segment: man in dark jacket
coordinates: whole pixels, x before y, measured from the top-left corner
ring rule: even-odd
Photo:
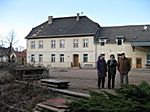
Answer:
[[[115,78],[116,72],[117,62],[114,55],[112,55],[114,54],[110,55],[110,59],[107,61],[108,71],[108,87],[110,90],[111,86],[111,80],[112,82],[112,88],[114,88],[115,84]]]
[[[128,58],[125,57],[125,53],[123,53],[122,52],[121,57],[118,61],[118,70],[120,73],[120,79],[121,87],[123,83],[124,85],[124,78],[125,80],[125,84],[128,84],[128,73],[130,70],[130,63],[128,59]]]
[[[107,67],[106,62],[103,56],[104,55],[100,55],[98,58],[97,65],[98,79],[98,88],[100,88],[101,86],[101,82],[102,84],[102,88],[104,88],[105,83],[105,79],[107,70]]]

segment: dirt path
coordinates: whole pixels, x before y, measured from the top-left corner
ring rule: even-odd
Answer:
[[[96,69],[50,69],[50,74],[49,74],[51,78],[56,79],[61,79],[70,81],[70,86],[68,90],[79,92],[86,93],[90,92],[88,91],[91,90],[97,90],[97,73]],[[132,70],[129,74],[129,80],[130,84],[139,84],[140,82],[144,80],[150,83],[150,70]],[[120,77],[118,72],[117,71],[116,77],[116,81],[115,88],[120,88]],[[108,89],[107,88],[107,76],[106,78],[105,85],[106,91],[113,91]]]

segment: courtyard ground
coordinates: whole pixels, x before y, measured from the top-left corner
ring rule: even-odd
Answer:
[[[95,69],[80,69],[76,68],[66,69],[50,68],[52,69],[49,69],[49,74],[50,78],[55,79],[65,80],[70,81],[70,85],[68,89],[69,90],[77,92],[87,93],[91,90],[98,90],[97,87],[97,70]],[[132,84],[140,84],[141,81],[145,81],[149,83],[150,83],[150,69],[134,69],[129,72],[129,83]],[[118,72],[117,71],[116,78],[115,88],[120,88],[120,76]],[[110,91],[114,91],[111,89],[107,89],[107,78],[106,76],[105,85],[105,89],[102,89],[109,92]]]
[[[4,67],[0,69],[0,100],[1,98],[0,105],[0,111],[5,112],[7,109],[7,112],[20,111],[29,111],[33,109],[37,103],[38,103],[55,96],[59,96],[59,95],[53,92],[50,92],[47,87],[43,87],[41,88],[39,81],[31,82],[30,83],[36,84],[39,86],[37,87],[27,85],[29,84],[24,84],[15,82],[14,77],[10,72],[8,68],[6,67]],[[97,89],[97,70],[95,69],[81,69],[77,68],[63,69],[50,68],[49,71],[49,78],[53,79],[64,80],[70,81],[70,85],[68,89],[67,90],[84,93],[88,94],[90,90],[102,91],[100,90],[102,89]],[[141,69],[135,70],[134,68],[129,74],[129,83],[132,84],[138,84],[142,81],[146,81],[146,82],[150,83],[150,69]],[[120,88],[120,85],[119,74],[117,71],[116,78],[116,84],[115,88]],[[106,78],[105,87],[104,91],[110,92],[114,92],[114,89],[107,89],[107,76]],[[39,87],[40,85],[40,89]]]

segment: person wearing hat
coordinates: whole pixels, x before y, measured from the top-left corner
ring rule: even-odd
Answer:
[[[127,59],[124,52],[123,54],[122,52],[121,57],[118,61],[118,70],[120,74],[120,82],[121,86],[124,84],[128,84],[129,83],[128,78],[128,74],[130,70],[131,66],[130,68],[130,63],[128,57]]]

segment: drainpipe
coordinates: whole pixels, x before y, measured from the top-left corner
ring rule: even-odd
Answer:
[[[96,68],[97,56],[97,43],[95,41],[95,68]]]

